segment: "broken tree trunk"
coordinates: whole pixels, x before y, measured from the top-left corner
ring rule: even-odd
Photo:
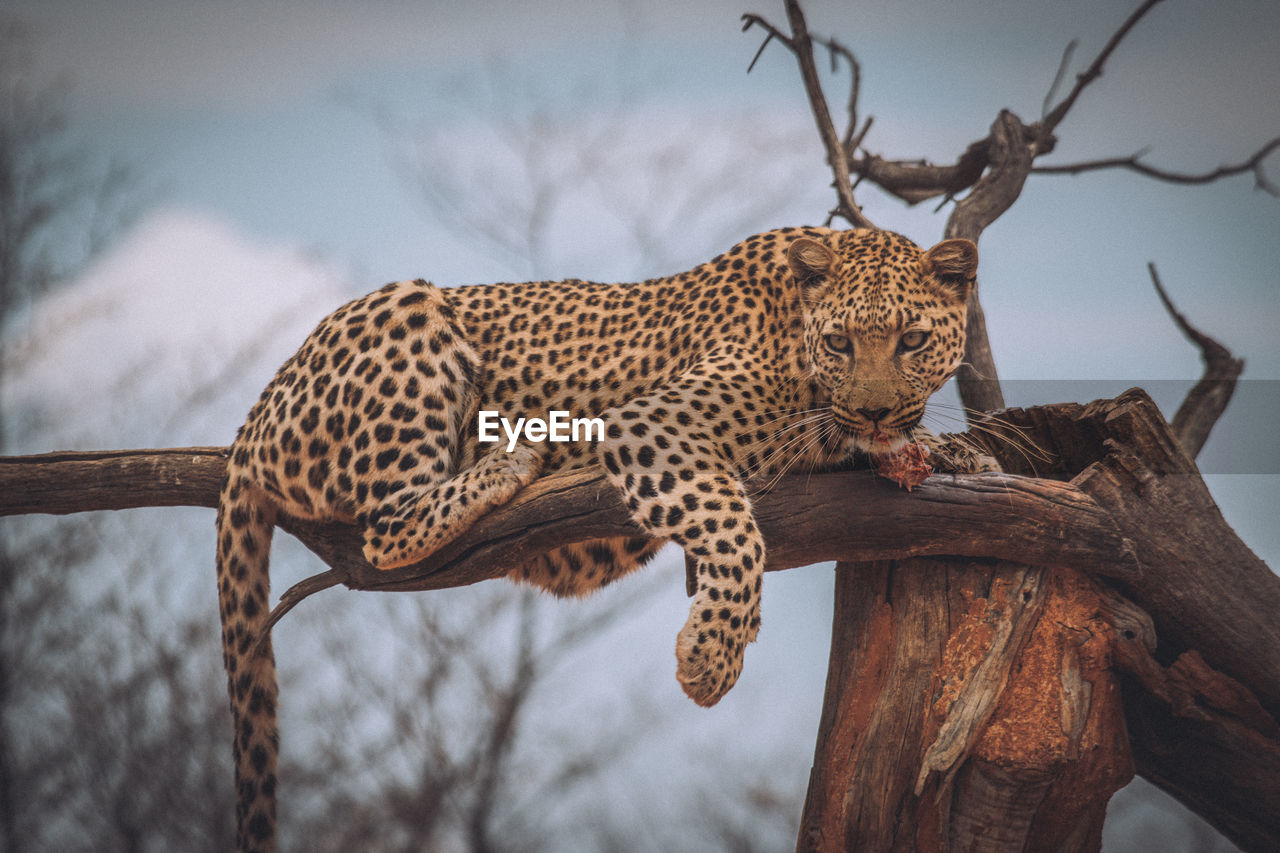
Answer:
[[[1273,850],[1280,846],[1280,732],[1277,727],[1280,583],[1226,526],[1195,469],[1146,395],[1132,391],[1115,400],[1003,412],[999,422],[1009,441],[988,443],[1008,470],[1067,480],[1107,509],[1139,567],[1132,572],[1098,564],[1091,571],[1112,580],[1104,586],[1062,561],[1025,563],[948,559],[843,563],[837,566],[835,612],[827,691],[798,847],[802,851],[1098,850],[1107,800],[1136,770],[1202,815],[1246,850]],[[1031,443],[1048,453],[1045,461],[1024,452]]]
[[[1100,594],[1082,574],[994,561],[918,559],[838,565],[832,647],[826,698],[798,849],[804,851],[1097,850],[1108,799],[1133,776],[1117,674],[1113,670],[1111,633]]]

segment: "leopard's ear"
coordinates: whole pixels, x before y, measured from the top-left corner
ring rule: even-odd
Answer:
[[[806,287],[821,283],[835,270],[836,258],[834,251],[824,243],[808,237],[800,237],[793,241],[788,251],[788,261],[797,282]]]
[[[976,276],[978,257],[977,247],[973,242],[963,239],[950,239],[939,243],[925,253],[922,263],[922,273],[926,276],[934,276],[946,291],[962,302],[966,299]]]

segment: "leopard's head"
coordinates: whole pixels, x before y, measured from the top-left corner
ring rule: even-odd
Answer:
[[[879,455],[894,452],[910,439],[912,429],[920,422],[928,398],[953,374],[963,359],[967,298],[976,278],[977,248],[970,240],[949,239],[925,251],[896,233],[866,229],[830,233],[819,239],[804,237],[794,240],[788,251],[789,266],[802,289],[804,304],[804,345],[815,379],[830,393],[830,417],[858,448]]]

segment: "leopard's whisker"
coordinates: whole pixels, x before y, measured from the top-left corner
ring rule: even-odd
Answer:
[[[806,429],[792,436],[780,445],[774,446],[764,455],[755,469],[756,472],[776,468],[784,472],[794,465],[798,460],[811,456],[811,451],[824,436],[824,432],[832,423],[825,410],[816,418],[808,418],[805,423]],[[775,476],[770,479],[768,487],[772,487],[777,478]],[[817,420],[817,427],[812,427]]]
[[[806,451],[819,441],[821,436],[820,431],[816,431],[807,437],[807,440],[801,447],[799,452],[784,460],[782,464],[765,485],[755,493],[759,494],[765,493],[775,487],[790,468],[806,455]]]
[[[798,442],[802,442],[809,434],[808,426],[815,420],[811,419],[802,424],[794,426],[803,427],[793,435],[789,436],[781,445],[775,445],[762,452],[756,465],[748,471],[748,476],[752,476],[772,466],[774,460],[781,457]]]
[[[968,424],[969,432],[989,436],[1016,451],[1028,465],[1034,468],[1036,461],[1047,463],[1053,461],[1053,456],[1041,448],[1019,430],[1015,436],[1003,431],[981,423]],[[962,434],[958,433],[948,433],[954,440],[959,439]],[[936,414],[929,415],[937,421],[944,416]],[[965,439],[972,445],[977,446],[977,442],[970,439]],[[980,451],[986,453],[985,449],[979,447]]]
[[[830,458],[833,452],[830,446],[831,440],[839,436],[843,432],[833,420],[819,427],[820,432],[825,431],[825,435],[822,440],[822,457]],[[818,470],[818,459],[812,459],[809,466],[808,477],[806,481],[806,486],[811,481],[812,475]]]
[[[984,420],[976,420],[971,423],[951,412],[958,411],[970,412],[967,408],[950,406],[943,404],[931,404],[928,413],[939,419],[947,419],[954,423],[966,426],[971,430],[981,432],[1013,443],[1013,437],[1009,433],[1016,435],[1018,441],[1024,442],[1028,448],[1034,450],[1036,456],[1047,462],[1053,457],[1037,445],[1031,438],[1031,432],[1028,428],[997,416],[983,415]]]
[[[756,465],[749,469],[753,475],[767,465],[769,460],[783,450],[795,439],[804,435],[806,430],[813,424],[820,421],[825,415],[826,411],[820,411],[809,415],[796,423],[790,424],[770,435],[758,439],[745,447],[748,453],[764,448]],[[798,431],[795,435],[788,437],[781,446],[777,446],[777,440],[791,431]]]
[[[824,414],[829,410],[829,406],[799,410],[786,408],[767,410],[759,414],[764,415],[778,414],[766,420],[750,424],[757,427],[765,426],[794,417],[801,417]],[[749,423],[749,419],[744,416],[735,419],[744,424]]]

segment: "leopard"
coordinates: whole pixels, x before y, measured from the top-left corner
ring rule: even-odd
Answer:
[[[926,401],[953,375],[963,360],[967,300],[976,282],[977,248],[970,240],[946,239],[926,251],[896,232],[869,228],[787,227],[759,233],[686,272],[635,283],[605,284],[576,280],[439,287],[422,279],[395,282],[342,306],[324,319],[266,386],[233,442],[218,503],[216,561],[223,650],[234,729],[237,846],[242,851],[275,850],[278,686],[269,632],[269,554],[274,526],[283,519],[343,523],[362,531],[363,557],[378,570],[412,565],[448,542],[541,476],[594,466],[620,495],[635,526],[635,535],[565,545],[511,571],[508,577],[560,596],[583,596],[635,571],[669,542],[684,550],[692,606],[676,640],[677,680],[687,695],[701,706],[713,706],[740,678],[746,646],[758,637],[766,544],[753,517],[753,485],[791,470],[820,471],[847,465],[855,457],[883,460],[921,440]],[[542,414],[555,410],[599,416],[605,429],[590,440],[481,442],[479,413]]]

